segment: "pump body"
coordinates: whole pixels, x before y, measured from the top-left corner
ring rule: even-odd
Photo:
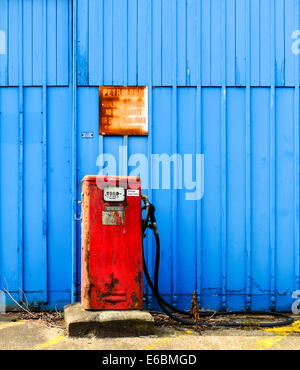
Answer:
[[[143,308],[143,271],[141,217],[141,180],[136,177],[86,176],[82,181],[82,228],[81,251],[81,302],[83,307],[88,310],[126,310]]]

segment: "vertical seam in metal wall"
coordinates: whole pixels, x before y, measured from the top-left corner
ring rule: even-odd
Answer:
[[[43,99],[42,120],[42,174],[43,177],[42,182],[42,200],[43,208],[42,212],[43,226],[43,252],[44,274],[43,301],[46,303],[48,299],[48,232],[48,220],[47,197],[48,193],[47,180],[47,34],[46,36],[47,28],[47,17],[46,0],[43,0],[43,80],[42,95]]]
[[[284,65],[283,71],[284,69],[283,78],[283,84],[282,86],[286,87],[286,65],[285,50],[284,52],[284,59],[283,63]],[[285,34],[286,20],[286,15],[285,0],[284,0],[283,9],[283,31]],[[284,46],[284,51],[286,47],[286,40],[284,36],[283,40]]]
[[[152,119],[153,115],[152,108],[153,97],[152,74],[152,68],[148,68],[148,85],[149,83],[148,92],[149,96],[148,97],[149,102],[148,113],[148,126],[149,124],[148,133],[148,164],[148,196],[151,200],[153,196],[152,185],[152,162],[151,158],[153,147],[152,139],[153,135],[153,124]],[[150,29],[148,33],[150,40],[148,40],[148,62],[150,67],[152,60],[152,39],[153,17],[152,6],[150,1],[148,16],[148,26]],[[152,256],[153,256],[152,251],[153,243],[152,232],[148,237],[147,250],[144,252],[147,257],[147,261],[150,275],[151,274],[153,265]],[[146,285],[146,292],[148,308],[152,310],[152,293],[147,284]],[[138,29],[138,8],[137,10],[137,31]],[[138,72],[138,52],[137,54],[137,74]],[[137,3],[137,9],[138,7],[138,1]],[[137,83],[138,81],[138,75],[137,77]]]
[[[123,34],[123,58],[125,65],[124,67],[123,65],[123,81],[125,86],[129,85],[128,84],[128,0],[124,0],[126,1],[122,4],[125,4],[123,10],[123,28],[125,32]]]
[[[19,51],[18,55],[19,89],[19,100],[18,104],[19,116],[19,141],[18,176],[18,285],[17,289],[22,289],[24,292],[24,203],[23,205],[24,199],[24,124],[23,109],[24,107],[23,74],[23,5],[22,0],[19,0],[18,7],[19,14],[18,15],[19,24],[18,25],[18,41]],[[19,296],[22,301],[23,297],[23,293]]]
[[[178,274],[177,270],[178,266],[178,235],[177,231],[178,227],[178,192],[174,185],[174,189],[172,191],[172,302],[176,307],[177,303],[177,288]],[[177,65],[177,41],[176,37],[177,21],[177,1],[172,3],[173,21],[174,28],[173,33],[175,62],[173,81],[172,94],[172,153],[178,153],[178,147],[177,106],[177,71],[176,73]],[[177,179],[173,181],[179,181]],[[163,23],[162,16],[161,18]],[[178,162],[176,165],[178,166]]]
[[[245,132],[246,140],[246,159],[245,157],[246,163],[245,169],[246,173],[245,175],[246,195],[246,308],[248,311],[251,307],[251,113],[250,109],[251,105],[251,91],[250,87],[251,75],[251,44],[250,33],[251,17],[250,0],[247,0],[246,5],[247,6],[246,13],[246,54],[247,52],[246,61],[247,66],[246,77],[246,128]]]
[[[112,34],[111,41],[112,45],[111,49],[112,63],[112,84],[114,87],[114,44],[113,46],[114,42],[114,1],[111,1],[111,12],[112,16],[111,29],[111,36]]]
[[[91,24],[90,15],[90,4],[91,4],[90,0],[87,0],[87,22],[87,51],[86,62],[87,72],[85,84],[88,88],[89,87],[92,85],[90,79],[90,38],[90,28]]]
[[[185,0],[185,86],[187,86],[189,82],[188,75],[189,75],[188,72],[189,68],[188,63],[188,48],[187,43],[188,25],[187,27],[188,21],[188,0]],[[176,15],[177,17],[177,14]]]
[[[6,65],[6,86],[9,86],[9,57],[10,53],[9,46],[9,40],[10,36],[9,27],[9,20],[10,16],[9,7],[9,0],[7,0],[7,24],[6,47],[6,56],[7,60]]]
[[[121,161],[124,163],[121,163],[121,168],[120,175],[123,176],[127,176],[128,174],[128,136],[126,135],[124,136],[123,137],[123,145],[122,156]]]
[[[260,60],[262,47],[261,42],[261,28],[262,30],[261,21],[261,15],[262,11],[261,10],[261,1],[259,1],[259,63],[258,61],[259,66],[259,70],[258,83],[260,87],[261,85],[261,58]],[[271,35],[271,43],[272,41],[272,33]],[[271,0],[272,3],[273,0]],[[272,22],[271,23],[272,25]],[[272,61],[272,58],[271,59]]]
[[[57,10],[58,12],[57,0],[55,0],[56,4],[55,5],[55,14],[56,20],[55,18],[55,23],[56,31],[55,29],[56,34],[55,47],[55,57],[56,55],[55,62],[56,66],[55,67],[55,86],[57,86],[58,75],[57,70],[58,69],[57,66],[58,59],[57,54],[58,47],[57,42],[58,44],[58,38],[57,25]]]
[[[71,299],[72,303],[76,301],[76,287],[77,273],[76,269],[77,245],[76,219],[77,207],[77,0],[73,0],[72,3],[72,278]]]
[[[295,199],[294,222],[294,231],[295,265],[295,290],[300,289],[300,273],[299,234],[299,102],[299,55],[294,57],[296,58],[295,65],[295,85],[294,108],[295,112],[294,123],[294,167],[294,193]],[[298,0],[295,0],[295,29],[299,29],[299,4]]]
[[[101,54],[99,55],[103,58],[102,59],[99,64],[99,65],[102,69],[102,79],[100,82],[100,84],[104,85],[104,0],[101,0],[99,7],[99,11],[102,6],[102,23],[101,21],[102,28],[101,32],[99,39],[99,41],[101,37],[102,39],[102,45],[101,44],[99,45],[100,51]],[[101,51],[101,46],[102,46],[102,50]]]
[[[32,62],[31,65],[31,85],[33,85],[34,75],[34,69],[33,65],[34,63]],[[33,23],[32,25],[31,40],[30,39],[32,47],[34,44],[34,40],[33,33],[34,35],[33,28]],[[33,4],[33,0],[32,0],[31,5],[31,19],[33,22],[33,10],[34,6]],[[31,56],[30,56],[32,61],[34,57],[33,54],[34,54],[33,51],[33,46],[31,49]]]
[[[138,51],[139,47],[139,4],[138,0],[136,0],[136,23],[137,21],[136,28],[137,32],[136,43],[136,83],[138,86],[139,82],[139,55]]]
[[[221,213],[221,243],[222,253],[221,257],[222,261],[221,266],[222,273],[221,284],[221,301],[222,309],[226,311],[227,301],[226,291],[227,287],[227,151],[226,147],[227,117],[226,118],[227,110],[226,106],[227,102],[226,92],[227,94],[226,85],[226,17],[226,6],[225,2],[222,2],[222,9],[223,13],[222,22],[222,43],[223,41],[222,50],[222,81],[221,104]]]
[[[123,156],[122,161],[123,162],[121,165],[122,170],[120,174],[120,175],[127,176],[128,174],[128,136],[126,135],[124,136],[123,137],[123,147],[124,147],[122,151]],[[122,33],[123,41],[122,45],[123,49],[123,61],[127,60],[127,56],[125,57],[124,53],[127,49],[125,45],[127,40],[127,34],[128,33],[124,32]],[[123,67],[123,85],[127,85],[127,79],[125,82],[125,74],[124,72],[126,68],[124,66],[124,61],[122,65]],[[123,25],[123,31],[125,27],[124,22],[124,14],[128,15],[127,8],[126,8],[124,12],[124,7],[123,10],[123,19],[122,17]],[[122,7],[126,3],[127,5],[127,0],[126,0],[122,2]],[[126,27],[126,32],[127,30],[127,25]]]
[[[163,51],[162,53],[163,45],[163,18],[162,20],[163,14],[163,0],[160,0],[160,22],[161,20],[160,29],[160,41],[161,51],[160,56],[161,54],[160,72],[160,85],[163,86],[163,59],[162,61],[163,55]]]
[[[199,46],[198,51],[198,63],[197,67],[198,71],[197,93],[196,102],[196,150],[197,154],[202,154],[202,69],[201,60],[202,40],[201,36],[202,18],[202,2],[198,2],[198,18],[199,22],[198,27],[198,37],[199,37],[197,41]],[[197,200],[196,207],[196,258],[197,262],[196,267],[196,276],[197,298],[197,302],[200,308],[203,302],[202,293],[202,258],[203,260],[202,251],[202,207],[201,200]]]
[[[211,35],[212,35],[211,31],[212,15],[212,9],[211,11],[212,5],[212,0],[208,0],[209,2],[209,29],[210,27],[209,34],[209,43],[208,41],[209,49],[209,86],[211,86],[212,76],[211,65],[213,64],[211,63],[212,57],[212,46],[211,48],[212,43],[212,39]],[[224,2],[223,0],[222,4],[222,6]],[[224,34],[223,36],[225,36]]]
[[[271,283],[270,281],[271,299],[271,309],[274,309],[276,304],[276,300],[275,296],[276,292],[276,283],[275,279],[276,269],[276,236],[275,232],[276,222],[276,213],[275,209],[276,203],[276,179],[275,175],[276,159],[276,152],[275,154],[276,146],[276,127],[275,98],[276,100],[275,91],[275,25],[274,18],[275,0],[271,0],[271,59],[271,79],[270,102],[270,275]]]
[[[104,33],[104,0],[99,1],[99,21],[101,26],[102,24],[102,29],[99,28],[100,35],[99,36],[99,42],[102,37],[102,45],[100,43],[99,48],[99,81],[100,85],[104,85]],[[104,153],[104,136],[100,134],[99,130],[98,128],[99,138],[99,145],[98,143],[99,149],[99,156],[103,155]],[[102,69],[101,75],[100,72],[100,66]],[[102,76],[102,80],[100,80],[100,76]],[[99,96],[98,97],[98,105],[99,103]],[[99,111],[99,107],[98,107],[98,113]],[[101,46],[102,46],[102,50],[101,51]],[[102,61],[101,59],[100,57],[102,57]],[[101,13],[100,11],[101,8]],[[99,90],[98,93],[99,94]]]
[[[126,136],[123,136],[123,142],[124,150],[122,151],[124,155],[122,169],[123,167],[123,175],[126,176],[128,175],[128,142],[129,144],[128,136],[124,135]],[[122,32],[124,33],[122,34],[123,40],[123,61],[127,60],[127,55],[124,55],[125,50],[127,50],[127,32]],[[123,62],[123,84],[127,86],[127,73],[125,79],[125,75],[124,71],[127,70],[127,65],[125,69]],[[123,11],[123,21],[124,22],[124,15],[125,13],[127,17],[128,11],[127,6],[124,12],[124,8],[122,9]],[[123,7],[126,2],[127,5],[127,0],[126,0],[122,2]],[[126,25],[126,31],[127,31],[127,24],[125,25],[123,24],[123,30]]]
[[[178,236],[177,232],[178,216],[178,198],[177,189],[174,188],[172,191],[172,302],[176,307],[177,301],[177,282],[178,254]],[[172,152],[177,154],[177,92],[177,86],[173,86],[172,89]]]

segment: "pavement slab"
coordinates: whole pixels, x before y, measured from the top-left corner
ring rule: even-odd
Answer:
[[[131,310],[98,311],[88,311],[83,308],[80,303],[75,303],[66,306],[64,309],[64,316],[67,328],[67,332],[70,337],[81,337],[89,335],[93,335],[97,337],[125,337],[133,336],[150,335],[154,333],[154,319],[150,313],[146,311],[135,310]]]
[[[35,350],[145,350],[149,351],[162,350],[275,350],[300,350],[300,318],[296,318],[296,322],[292,325],[287,327],[261,330],[259,329],[224,329],[204,330],[200,332],[185,328],[173,327],[155,327],[155,333],[151,335],[143,336],[116,338],[98,338],[92,335],[85,338],[71,338],[67,336],[66,326],[50,327],[44,322],[40,320],[16,320],[18,321],[4,320],[0,320],[0,350],[26,349]]]

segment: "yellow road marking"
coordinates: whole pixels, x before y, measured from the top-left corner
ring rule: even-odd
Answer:
[[[274,328],[264,329],[264,331],[269,332],[273,332],[279,334],[285,334],[300,333],[300,320],[299,320],[297,321],[296,321],[292,324],[289,326]]]
[[[138,349],[139,350],[152,350],[156,348],[162,342],[168,342],[173,339],[178,339],[183,337],[189,334],[191,334],[194,332],[192,331],[188,330],[183,333],[185,334],[177,335],[170,336],[168,337],[158,338],[156,343],[151,344],[147,345]]]
[[[67,338],[63,336],[58,336],[56,337],[55,337],[46,342],[39,344],[32,348],[34,350],[41,350],[47,348],[51,346],[62,342],[66,340]]]
[[[288,336],[292,334],[293,333],[300,333],[300,320],[299,320],[290,325],[290,326],[274,328],[263,329],[263,331],[278,334],[274,337],[267,337],[257,342],[251,349],[252,350],[265,350],[270,349],[276,344],[280,342]]]
[[[286,336],[286,335],[282,336],[278,336],[270,338],[265,338],[257,342],[251,349],[252,350],[265,350],[270,349],[276,344],[282,341]]]
[[[19,320],[21,321],[11,322],[6,322],[1,324],[0,322],[0,330],[5,329],[11,327],[18,326],[24,323],[24,320]]]

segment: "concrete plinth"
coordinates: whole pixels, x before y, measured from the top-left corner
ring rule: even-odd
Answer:
[[[70,337],[82,337],[90,335],[93,335],[97,337],[118,337],[141,336],[150,335],[154,333],[154,320],[150,313],[145,311],[129,310],[131,311],[88,311],[83,308],[80,303],[77,303],[64,306],[64,316],[67,327],[67,332]]]

